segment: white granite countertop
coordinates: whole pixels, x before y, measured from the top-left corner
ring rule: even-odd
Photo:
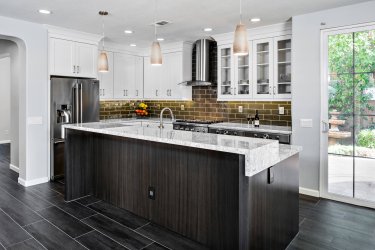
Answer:
[[[121,123],[138,122],[147,122],[158,123],[160,122],[160,118],[120,118],[118,119],[108,119],[102,120],[99,122],[106,123]],[[164,118],[163,121],[164,123],[168,124],[172,124],[172,120],[168,118]]]
[[[291,127],[283,126],[259,125],[261,126],[258,128],[252,127],[251,123],[250,125],[243,123],[236,123],[222,122],[224,123],[220,123],[209,125],[210,128],[221,129],[236,129],[244,131],[261,132],[273,133],[288,134],[292,134],[292,130]]]
[[[105,122],[99,122],[95,123],[75,124],[64,125],[64,128],[123,137],[151,141],[170,144],[218,151],[245,155],[245,176],[252,176],[301,151],[301,147],[288,145],[279,144],[277,140],[270,140],[254,138],[213,134],[209,134],[186,131],[173,130],[169,128],[161,129],[154,127],[145,127],[135,123]],[[134,120],[138,121],[139,119]]]

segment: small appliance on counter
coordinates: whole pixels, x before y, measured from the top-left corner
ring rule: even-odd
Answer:
[[[62,125],[72,123],[99,122],[99,111],[100,107],[99,100],[99,81],[91,79],[80,79],[60,77],[51,77],[51,103],[50,108],[51,112],[50,119],[50,131],[51,141],[50,145],[51,161],[51,165],[50,176],[51,180],[56,180],[64,177],[64,140],[62,137]]]

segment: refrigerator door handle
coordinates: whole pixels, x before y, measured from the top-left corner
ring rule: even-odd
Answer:
[[[78,84],[75,84],[73,88],[73,111],[74,123],[79,123],[79,101]]]

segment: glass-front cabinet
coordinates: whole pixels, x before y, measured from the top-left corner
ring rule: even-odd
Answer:
[[[275,80],[273,92],[274,92],[275,98],[282,99],[287,99],[291,98],[291,85],[292,81],[291,66],[292,68],[291,61],[291,36],[285,36],[279,37],[274,39],[275,55],[274,65],[275,73]]]
[[[253,45],[253,49],[255,53],[253,57],[254,65],[254,98],[261,99],[268,99],[273,97],[273,91],[272,93],[273,83],[273,38],[267,39],[258,40],[254,41]]]
[[[218,78],[218,99],[221,100],[269,100],[273,99],[278,100],[291,99],[292,74],[291,67],[291,46],[292,40],[290,35],[282,36],[249,41],[249,46],[250,50],[248,56],[234,56],[232,50],[232,44],[218,46],[218,67],[219,71]]]
[[[219,99],[223,100],[242,99],[248,99],[252,97],[251,76],[251,49],[248,55],[244,56],[237,56],[233,55],[232,50],[232,44],[228,45],[218,46],[218,64],[219,74],[218,84],[219,82],[218,95]],[[248,44],[251,45],[251,42]]]
[[[227,96],[231,96],[233,93],[233,80],[232,67],[233,69],[232,51],[231,47],[219,47],[219,58],[218,62],[219,70],[219,85],[220,83],[219,95],[223,97]]]

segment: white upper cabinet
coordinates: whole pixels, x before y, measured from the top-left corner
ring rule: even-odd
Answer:
[[[49,59],[50,75],[67,76],[78,77],[97,78],[97,47],[96,45],[77,42],[58,38],[49,38]]]
[[[291,62],[291,42],[292,44],[291,36],[283,36],[274,39],[275,57],[274,63],[275,75],[274,92],[275,98],[282,99],[291,99],[291,86],[292,82],[291,67],[292,67]]]
[[[114,91],[114,57],[113,52],[106,52],[107,54],[109,70],[108,72],[98,72],[98,77],[100,84],[100,91],[99,89],[100,95],[100,99],[103,100],[113,99]]]
[[[138,56],[131,55],[119,53],[114,53],[114,99],[138,99],[143,97],[143,58]]]
[[[292,43],[291,28],[290,24],[279,24],[276,25],[248,30],[249,34],[254,40],[249,40],[249,54],[246,56],[234,56],[232,49],[231,38],[226,35],[216,37],[218,44],[218,100],[233,101],[240,100],[244,101],[259,100],[291,100],[292,76],[291,63]]]
[[[49,41],[49,56],[50,74],[53,75],[70,76],[75,74],[75,43],[71,41],[51,38]]]
[[[181,50],[174,51],[170,51],[167,53],[163,53],[163,64],[159,66],[154,66],[150,64],[150,57],[144,57],[144,99],[163,100],[192,100],[192,87],[180,85],[178,84],[192,79],[192,46],[189,44],[184,44]]]
[[[265,39],[257,40],[253,42],[253,49],[254,53],[253,60],[253,65],[254,75],[253,79],[254,83],[254,99],[273,99],[273,86],[274,88],[273,80],[273,51],[274,53],[273,44],[273,38],[269,39]]]
[[[76,42],[78,43],[75,43],[75,49],[77,73],[78,77],[96,78],[97,76],[97,61],[98,51],[97,46],[90,44],[80,43]]]
[[[232,50],[232,45],[223,45],[218,47],[218,81],[219,85],[218,94],[218,98],[221,100],[230,100],[247,99],[252,97],[252,84],[253,80],[251,76],[252,76],[252,61],[250,60],[251,56],[251,49],[249,55],[243,56],[237,56],[233,55]],[[251,41],[249,44],[251,45]]]

